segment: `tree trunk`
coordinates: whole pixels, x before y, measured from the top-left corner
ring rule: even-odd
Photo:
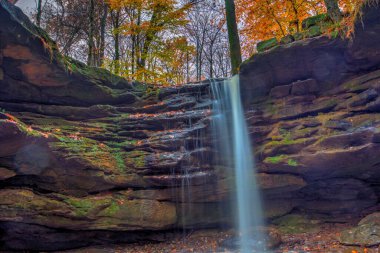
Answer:
[[[209,55],[210,53],[209,65],[210,63],[209,70],[209,75],[210,79],[212,79],[214,75],[213,70],[213,63],[214,65],[213,56],[213,47],[214,42],[213,41],[210,43],[209,50],[210,48]]]
[[[38,27],[42,26],[41,25],[41,21],[42,9],[42,0],[38,0],[37,5],[37,9],[36,22]]]
[[[95,64],[95,52],[94,33],[94,17],[95,5],[94,1],[96,0],[90,0],[89,19],[89,25],[88,44],[88,55],[87,64],[90,66],[94,66]]]
[[[231,71],[233,75],[238,74],[239,70],[239,67],[242,62],[241,51],[240,42],[237,25],[234,0],[225,0],[225,6],[227,22],[228,35],[229,39],[230,49],[231,67]]]
[[[199,40],[197,37],[196,46],[196,81],[199,81],[199,74],[200,70],[199,61]]]
[[[324,0],[328,15],[331,19],[332,20],[336,23],[337,23],[342,20],[342,15],[339,8],[337,0]]]
[[[141,49],[141,54],[139,62],[137,63],[137,67],[140,72],[144,72],[145,73],[139,74],[139,80],[145,80],[146,78],[145,72],[146,68],[146,63],[148,58],[148,54],[151,46],[155,38],[157,32],[155,28],[156,28],[156,24],[158,17],[160,10],[161,12],[160,6],[159,6],[154,9],[151,17],[149,22],[150,26],[147,31],[145,35],[145,39],[143,45]]]
[[[116,11],[111,12],[113,24],[114,33],[113,31],[114,37],[114,73],[118,75],[120,74],[120,37],[119,33],[120,23],[120,10],[116,10]]]
[[[100,42],[100,46],[98,60],[98,66],[102,66],[104,61],[105,53],[105,36],[106,24],[108,13],[108,7],[106,3],[103,3],[103,11],[101,21]]]

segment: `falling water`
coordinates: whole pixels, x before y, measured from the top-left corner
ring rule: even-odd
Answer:
[[[219,150],[218,162],[223,164],[228,168],[233,168],[233,176],[235,180],[234,186],[236,191],[234,204],[236,216],[236,227],[238,231],[239,239],[238,245],[241,253],[252,252],[265,252],[264,240],[264,236],[257,228],[264,224],[260,197],[258,190],[255,174],[255,167],[253,159],[253,154],[240,96],[240,91],[239,76],[235,76],[231,79],[220,82],[215,81],[211,83],[211,87],[214,99],[213,108],[214,116],[213,121],[214,129],[217,134],[217,147]]]

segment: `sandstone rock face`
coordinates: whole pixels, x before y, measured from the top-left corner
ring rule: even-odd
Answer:
[[[4,1],[0,0],[0,143],[0,250],[58,250],[103,243],[132,242],[139,240],[163,240],[177,229],[210,227],[229,224],[233,221],[230,200],[234,193],[230,168],[224,168],[215,162],[215,136],[211,129],[212,111],[212,98],[208,81],[169,88],[133,83],[112,75],[104,70],[90,68],[82,64],[60,56],[54,43],[40,30],[33,26],[20,10]],[[245,94],[264,85],[265,91],[259,100],[246,101],[247,117],[259,169],[258,180],[264,199],[266,218],[276,218],[295,211],[328,220],[341,220],[347,215],[354,215],[378,203],[379,189],[376,183],[380,178],[380,136],[379,95],[380,73],[375,67],[377,44],[371,44],[371,58],[360,47],[363,36],[371,36],[379,26],[366,25],[366,30],[358,27],[358,34],[350,46],[344,41],[318,38],[274,49],[243,66],[242,78]],[[364,61],[359,67],[356,60],[351,63],[349,75],[337,75],[341,69],[342,52],[349,52]],[[299,69],[298,60],[287,62],[295,52],[300,58],[314,63]],[[374,14],[371,8],[366,10],[369,22],[374,22]],[[327,68],[335,73],[324,76],[321,68]],[[322,88],[321,80],[326,81],[331,89]],[[276,62],[270,69],[266,63],[276,58]],[[268,86],[268,73],[272,76]]]
[[[372,42],[380,40],[379,34],[380,6],[367,4],[363,6],[363,23],[356,25],[357,31],[351,42],[339,39],[331,40],[323,36],[277,47],[263,54],[255,55],[241,66],[241,78],[242,94],[247,109],[246,113],[260,173],[272,175],[291,175],[301,180],[294,189],[288,188],[285,192],[277,191],[273,188],[269,191],[263,190],[267,216],[272,217],[281,216],[288,212],[296,211],[318,219],[335,221],[342,220],[378,204],[379,198],[377,183],[380,179],[379,137],[380,119],[379,93],[380,89],[380,64],[379,45]]]

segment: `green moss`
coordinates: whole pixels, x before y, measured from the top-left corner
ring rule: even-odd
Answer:
[[[116,172],[116,170],[120,172],[125,172],[126,166],[122,155],[122,151],[118,148],[111,148],[106,145],[84,137],[73,138],[65,136],[59,136],[59,142],[53,142],[48,145],[54,150],[52,151],[58,150],[60,154],[61,154],[68,158],[75,158],[80,159],[85,162],[87,166],[91,167],[95,167],[104,171],[110,172],[111,171]]]
[[[307,18],[302,21],[302,27],[303,29],[307,29],[311,27],[322,23],[328,20],[328,17],[326,13],[322,14],[321,14]]]
[[[277,164],[281,163],[285,163],[289,165],[290,166],[294,167],[298,166],[298,162],[295,160],[291,158],[289,158],[287,157],[289,156],[281,154],[283,155],[274,156],[265,158],[264,163]]]
[[[126,171],[126,167],[123,156],[122,155],[120,152],[117,152],[113,154],[114,157],[116,161],[117,167],[119,171],[124,172]]]
[[[306,138],[297,139],[295,140],[287,138],[284,139],[279,141],[272,141],[266,144],[265,145],[266,148],[274,147],[279,146],[284,146],[297,144],[304,143],[306,140]]]
[[[292,159],[288,159],[288,162],[287,162],[289,166],[294,166],[292,167],[298,166],[298,162],[296,160]]]
[[[280,155],[276,156],[264,158],[266,159],[264,161],[265,163],[278,164],[285,160],[288,157],[285,155]]]
[[[270,49],[275,47],[279,45],[279,44],[276,38],[271,38],[271,39],[259,42],[257,45],[257,51],[259,52],[263,52]]]
[[[68,199],[65,199],[64,201],[76,209],[75,210],[76,215],[82,216],[86,216],[91,209],[92,209],[94,205],[93,202],[87,199],[77,199],[72,198]]]
[[[277,114],[279,109],[278,108],[278,107],[274,102],[270,101],[269,100],[265,107],[265,109],[269,114],[273,115]]]
[[[319,222],[315,220],[310,220],[303,216],[294,214],[291,214],[277,219],[272,222],[276,225],[277,225],[280,232],[286,234],[296,234],[308,232],[315,232],[319,230]]]
[[[308,38],[316,37],[322,34],[322,30],[320,26],[313,26],[311,27],[303,33],[305,33],[304,37]]]
[[[109,216],[113,216],[120,210],[120,206],[115,202],[117,201],[112,201],[112,202],[107,208],[102,211],[102,215]]]
[[[293,35],[293,36],[296,42],[297,41],[302,40],[304,37],[303,33],[298,32]]]
[[[145,159],[148,153],[144,151],[136,150],[126,153],[126,162],[135,168],[141,168],[146,166],[146,162]]]
[[[291,35],[287,35],[283,37],[280,39],[280,44],[289,44],[293,42],[294,40],[295,42],[295,38]]]

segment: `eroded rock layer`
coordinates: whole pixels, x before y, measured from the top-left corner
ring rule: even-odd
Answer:
[[[228,201],[233,192],[229,170],[214,163],[216,137],[211,130],[212,98],[208,82],[171,88],[155,87],[127,81],[100,69],[94,69],[59,55],[53,42],[29,21],[20,10],[4,1],[0,0],[0,126],[0,218],[1,248],[16,250],[53,250],[71,248],[100,243],[131,242],[138,240],[163,240],[176,229],[209,227],[229,224],[232,220]],[[378,205],[380,172],[380,105],[380,66],[378,62],[379,43],[368,43],[365,38],[378,32],[380,21],[380,11],[376,5],[363,10],[363,28],[357,27],[357,34],[351,42],[320,37],[274,49],[254,58],[242,67],[242,86],[244,91],[266,87],[250,101],[246,95],[247,115],[259,170],[258,178],[266,203],[265,215],[270,219],[292,212],[306,213],[327,220],[340,221]],[[283,59],[293,57],[294,50],[301,52],[324,52],[323,57],[311,61],[324,63],[325,58],[341,61],[334,51],[355,53],[357,61],[345,60],[351,64],[347,75],[342,75],[348,68],[325,77],[329,85],[322,85],[321,80],[309,71],[292,70],[286,60],[280,61],[266,71],[276,77],[271,83],[260,83],[253,77],[260,76],[265,62],[272,58]],[[300,59],[307,60],[309,55],[299,54]],[[361,46],[369,48],[365,52]]]
[[[372,3],[364,5],[362,10],[363,16],[357,18],[354,36],[350,39],[339,39],[332,40],[327,37],[318,37],[278,47],[250,59],[242,65],[241,80],[251,135],[256,148],[255,155],[259,163],[259,172],[271,175],[292,175],[292,182],[298,182],[292,191],[264,191],[267,207],[277,206],[276,216],[290,211],[303,213],[326,220],[342,221],[378,206],[379,201],[380,163],[380,145],[379,141],[380,123],[380,45],[380,6]]]

